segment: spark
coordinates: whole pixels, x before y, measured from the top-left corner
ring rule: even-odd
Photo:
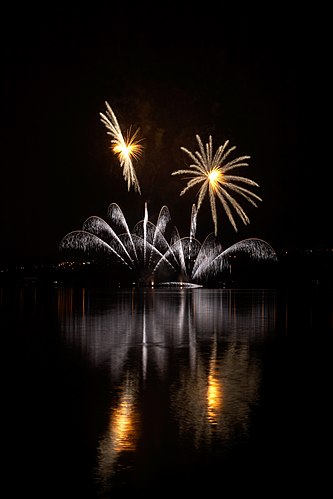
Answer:
[[[186,186],[181,192],[180,196],[196,185],[202,184],[198,192],[197,210],[198,212],[208,191],[208,194],[214,226],[215,237],[217,234],[217,221],[216,198],[220,201],[228,218],[234,229],[237,233],[237,228],[231,208],[233,208],[245,225],[249,223],[249,219],[245,212],[236,199],[228,192],[231,191],[243,197],[256,208],[258,206],[254,200],[263,201],[260,197],[238,183],[259,187],[257,183],[248,178],[235,175],[230,175],[227,173],[233,169],[248,165],[247,161],[251,156],[241,156],[234,159],[228,159],[230,155],[236,148],[235,146],[228,148],[230,140],[226,140],[223,145],[219,146],[214,155],[213,154],[212,136],[209,136],[209,140],[204,147],[200,135],[195,135],[199,146],[199,150],[193,153],[184,147],[180,147],[192,160],[194,164],[190,164],[189,169],[183,169],[172,172],[172,175],[184,174],[190,176]]]
[[[105,102],[106,108],[106,114],[100,113],[101,120],[108,130],[106,134],[111,135],[112,150],[118,157],[120,165],[123,169],[123,176],[127,182],[128,192],[133,185],[134,190],[141,194],[141,190],[134,166],[133,165],[132,158],[136,160],[140,158],[144,147],[140,143],[141,139],[137,138],[140,129],[138,129],[133,133],[131,132],[131,128],[127,131],[125,137],[122,132],[116,117],[108,102]]]
[[[104,260],[116,263],[133,273],[134,279],[145,285],[161,281],[161,276],[166,285],[175,285],[175,276],[178,281],[178,285],[198,285],[227,271],[230,273],[230,258],[240,255],[247,255],[251,261],[277,261],[276,251],[266,241],[256,238],[250,238],[242,240],[224,249],[211,232],[202,243],[195,236],[196,231],[197,209],[192,205],[190,232],[189,236],[181,237],[177,227],[175,227],[168,242],[166,228],[171,219],[169,208],[165,204],[160,210],[156,225],[149,220],[148,207],[145,202],[144,218],[137,223],[131,231],[121,208],[115,203],[111,203],[108,208],[107,214],[108,222],[96,216],[91,216],[83,223],[82,230],[76,230],[69,233],[62,238],[59,246],[60,250],[76,255],[80,253],[89,259],[98,256]]]

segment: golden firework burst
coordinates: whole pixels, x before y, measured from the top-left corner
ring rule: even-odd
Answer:
[[[262,201],[260,197],[238,183],[259,187],[257,183],[248,178],[234,175],[229,175],[228,172],[236,168],[244,166],[248,166],[248,160],[251,156],[241,156],[234,159],[228,159],[230,155],[236,148],[235,146],[228,148],[229,140],[226,140],[217,150],[213,156],[212,136],[209,136],[209,141],[204,146],[199,135],[195,135],[199,146],[199,150],[193,153],[184,147],[180,147],[191,159],[193,162],[188,169],[183,169],[172,172],[172,176],[182,174],[189,175],[189,179],[185,188],[180,193],[181,196],[194,186],[202,184],[198,192],[197,211],[199,210],[208,191],[208,193],[214,227],[214,232],[217,236],[217,221],[216,198],[220,201],[226,213],[229,220],[236,232],[237,228],[231,208],[234,209],[245,225],[249,223],[249,219],[244,210],[235,198],[228,192],[231,191],[243,197],[254,206],[257,207],[255,200]]]
[[[142,154],[143,147],[140,143],[142,139],[137,138],[140,129],[138,129],[133,133],[131,132],[131,128],[127,131],[125,137],[122,132],[116,117],[108,102],[105,102],[106,106],[106,114],[100,113],[102,124],[103,122],[107,129],[107,134],[111,135],[112,150],[119,158],[120,165],[123,169],[123,176],[127,182],[128,190],[132,187],[141,194],[140,186],[138,180],[135,169],[133,165],[132,159],[138,160]]]

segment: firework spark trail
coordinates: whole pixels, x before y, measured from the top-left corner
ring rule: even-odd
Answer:
[[[146,247],[147,233],[147,229],[148,215],[147,202],[145,202],[145,207],[144,222],[143,226],[144,230],[144,238],[143,236],[144,242],[144,266],[146,263]]]
[[[189,166],[190,169],[183,169],[172,172],[172,175],[184,174],[189,175],[189,179],[185,188],[181,191],[180,196],[184,194],[190,189],[198,184],[202,184],[198,192],[197,211],[199,210],[208,190],[208,193],[214,227],[215,237],[217,234],[217,222],[216,197],[220,201],[229,220],[236,232],[238,230],[232,213],[230,207],[234,209],[245,225],[249,223],[249,219],[241,206],[230,194],[228,189],[242,196],[249,202],[256,207],[258,207],[254,200],[263,201],[260,197],[244,187],[236,184],[238,182],[249,185],[259,187],[259,185],[251,179],[244,177],[225,174],[235,168],[248,165],[247,161],[251,156],[241,156],[232,160],[226,161],[230,154],[235,150],[235,146],[228,148],[229,142],[228,140],[218,148],[213,156],[212,136],[209,136],[209,141],[204,147],[200,135],[195,135],[199,146],[199,150],[193,153],[184,147],[180,147],[191,159],[194,163]]]
[[[137,137],[139,130],[138,128],[131,136],[131,130],[127,131],[125,139],[123,135],[117,119],[108,102],[105,102],[106,108],[106,114],[100,113],[101,120],[108,130],[106,134],[111,135],[111,144],[113,144],[112,151],[117,154],[123,171],[123,176],[127,182],[128,192],[133,185],[134,190],[141,194],[141,191],[138,179],[131,159],[137,159],[141,156],[143,147]]]
[[[174,229],[171,239],[170,244],[171,250],[170,250],[175,258],[179,261],[179,265],[181,270],[181,272],[184,276],[186,273],[186,266],[184,253],[180,235],[178,230],[175,226]]]
[[[116,250],[118,254],[125,254],[126,257],[131,264],[134,264],[133,258],[129,254],[124,245],[112,228],[110,227],[108,223],[99,217],[95,216],[91,216],[83,223],[82,230],[93,234],[111,246]]]
[[[198,251],[193,267],[191,277],[199,275],[204,275],[205,271],[212,261],[215,260],[218,255],[222,255],[224,252],[221,244],[215,238],[211,232],[205,239],[198,249]],[[221,270],[222,272],[222,265]]]
[[[174,227],[169,244],[163,233],[170,220],[169,209],[163,205],[156,225],[149,221],[147,204],[145,207],[144,219],[137,223],[131,232],[122,211],[116,203],[110,203],[108,210],[108,217],[113,224],[125,231],[119,235],[100,217],[92,216],[85,221],[81,230],[71,232],[62,239],[59,246],[61,250],[85,253],[87,257],[91,257],[104,255],[106,259],[115,257],[122,264],[133,271],[139,282],[149,282],[156,277],[155,273],[160,270],[173,279],[176,272],[181,279],[197,284],[230,268],[229,257],[234,255],[243,254],[249,256],[252,261],[277,261],[276,251],[266,241],[256,238],[252,238],[241,241],[224,250],[213,234],[209,234],[202,244],[194,237],[195,231],[193,216],[196,219],[196,211],[192,209],[191,232],[189,237],[180,238],[178,228]],[[136,255],[133,260],[132,254]]]
[[[249,238],[238,242],[223,251],[221,248],[211,252],[205,259],[198,255],[197,261],[200,261],[200,265],[196,266],[193,270],[192,279],[195,280],[199,279],[206,275],[216,275],[222,272],[225,268],[229,268],[230,266],[228,259],[229,255],[234,255],[247,254],[252,260],[261,261],[277,261],[276,253],[272,246],[262,239],[256,238]]]
[[[190,239],[195,238],[196,234],[197,218],[197,210],[195,204],[192,205],[191,218],[190,235]]]
[[[76,230],[69,233],[63,237],[60,243],[59,248],[62,250],[72,250],[81,251],[88,254],[97,252],[115,256],[126,266],[132,269],[131,265],[127,262],[124,259],[118,252],[115,248],[110,245],[94,234],[81,230],[80,231]]]
[[[126,233],[130,242],[131,242],[131,248],[135,257],[136,262],[138,262],[138,258],[133,240],[132,241],[132,236],[130,231],[125,217],[121,209],[117,203],[111,203],[108,208],[107,214],[109,219],[115,224],[119,227],[123,229]]]
[[[164,205],[160,210],[155,229],[152,242],[153,246],[156,246],[157,241],[162,237],[164,239],[165,228],[170,221],[171,220],[170,213],[168,207]],[[152,252],[150,258],[151,261],[152,256]]]

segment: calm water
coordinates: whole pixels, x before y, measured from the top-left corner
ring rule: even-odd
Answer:
[[[332,393],[333,370],[332,297],[315,289],[291,291],[268,289],[242,290],[214,289],[111,289],[28,286],[0,289],[1,331],[3,340],[4,380],[9,396],[2,411],[9,417],[3,429],[9,444],[5,451],[6,497],[108,498],[121,496],[124,491],[144,491],[147,496],[181,492],[184,497],[198,491],[233,498],[237,492],[258,493],[269,497],[290,491],[297,493],[311,490],[321,497],[321,490],[331,490],[333,426]]]

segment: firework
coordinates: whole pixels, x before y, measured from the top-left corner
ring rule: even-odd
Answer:
[[[165,205],[160,210],[156,225],[149,220],[148,207],[145,202],[144,218],[134,225],[134,229],[130,230],[124,214],[118,204],[112,202],[107,209],[107,221],[97,216],[91,216],[84,223],[81,230],[76,230],[69,233],[62,239],[59,246],[62,251],[71,252],[75,255],[81,254],[90,259],[97,255],[105,261],[110,261],[123,267],[133,273],[133,278],[143,284],[159,282],[162,276],[165,285],[176,282],[198,285],[226,271],[230,274],[230,257],[240,255],[248,256],[250,261],[277,261],[277,255],[273,248],[265,241],[257,238],[250,238],[242,240],[224,249],[211,232],[202,243],[195,237],[197,212],[193,204],[191,215],[190,232],[189,236],[181,237],[178,229],[174,226],[169,242],[167,238],[167,226],[171,221],[169,208]]]
[[[251,156],[242,156],[229,160],[230,155],[237,147],[229,147],[229,140],[219,147],[213,156],[212,136],[209,136],[209,140],[204,147],[199,135],[195,135],[199,146],[199,151],[193,153],[184,147],[180,148],[190,157],[193,162],[188,169],[183,169],[172,172],[172,176],[180,174],[189,175],[189,179],[185,188],[181,191],[180,196],[196,185],[201,185],[198,192],[197,211],[199,210],[208,191],[208,194],[214,226],[215,237],[217,234],[217,221],[216,198],[220,201],[228,218],[234,229],[237,233],[237,228],[231,208],[234,209],[244,224],[249,224],[249,219],[244,210],[229,192],[230,191],[243,197],[254,206],[257,207],[255,200],[262,201],[260,197],[238,183],[259,187],[257,183],[248,178],[229,174],[231,170],[244,166],[248,166],[247,161]]]
[[[106,126],[108,135],[111,135],[112,151],[118,156],[120,164],[123,170],[123,176],[127,182],[128,192],[133,185],[134,190],[141,194],[140,186],[138,180],[132,161],[132,159],[138,159],[142,153],[143,147],[140,143],[141,139],[137,139],[139,128],[132,135],[131,128],[127,131],[125,137],[123,135],[117,119],[108,102],[105,102],[106,106],[106,114],[100,113],[102,123]]]

